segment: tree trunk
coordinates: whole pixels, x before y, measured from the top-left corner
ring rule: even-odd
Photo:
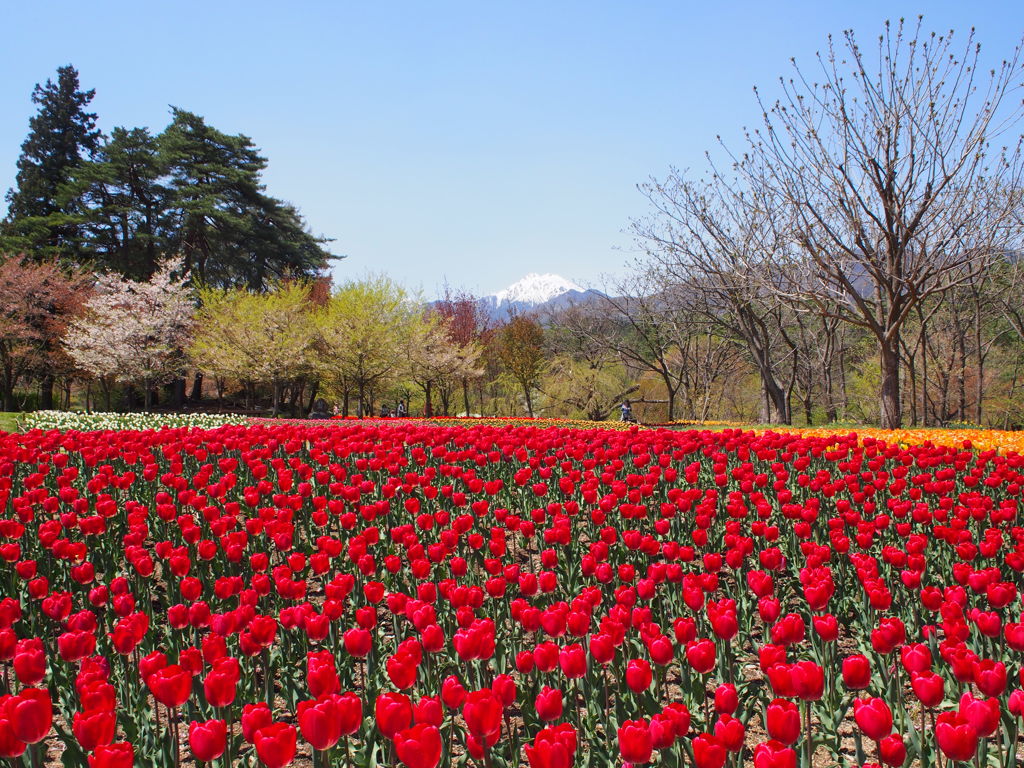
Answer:
[[[975,408],[975,424],[982,426],[983,410],[984,382],[984,368],[986,355],[982,343],[981,306],[976,306],[974,322],[974,339],[976,350],[976,365],[977,363],[975,394],[976,399]]]
[[[172,385],[173,389],[173,399],[172,403],[174,409],[179,410],[183,408],[186,396],[186,382],[184,378],[178,378],[180,379],[175,379]]]
[[[317,396],[319,392],[319,380],[314,379],[311,385],[311,391],[308,408],[306,410],[306,414],[312,412]]]
[[[915,355],[908,354],[907,357],[908,364],[907,369],[909,380],[910,398],[909,396],[910,412],[910,420],[912,426],[917,426],[918,422],[917,376],[916,373]]]
[[[880,343],[880,355],[881,359],[880,416],[881,427],[885,429],[898,429],[902,422],[899,373],[900,363],[898,348],[898,342],[894,341]]]
[[[470,414],[470,409],[469,392],[468,381],[465,377],[462,380],[462,387],[465,415],[468,418]]]
[[[197,370],[193,378],[191,391],[188,399],[193,402],[197,402],[201,401],[202,397],[203,373]]]
[[[791,424],[792,419],[786,392],[771,378],[762,378],[767,411],[768,423]]]
[[[40,385],[40,410],[53,410],[53,393],[55,382],[55,377],[51,372],[43,375]]]
[[[272,388],[272,417],[276,418],[279,414],[282,390],[282,386],[280,382],[274,381]]]
[[[297,418],[301,415],[298,412],[301,393],[302,394],[303,387],[299,381],[293,381],[290,386],[289,411],[291,418]]]
[[[957,392],[958,396],[957,417],[958,421],[962,423],[966,421],[966,380],[967,356],[965,334],[959,323],[957,323],[957,333],[958,337],[957,346],[959,367],[957,377]]]
[[[425,409],[424,413],[427,418],[433,417],[432,392],[432,381],[428,380],[423,387],[425,396]]]
[[[528,414],[531,419],[534,415],[531,395],[530,392],[530,388],[524,384],[524,391],[526,402]]]

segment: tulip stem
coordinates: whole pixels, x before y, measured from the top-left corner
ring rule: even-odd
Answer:
[[[173,733],[174,765],[177,768],[180,764],[180,748],[178,722],[178,709],[174,707],[171,711],[173,718],[173,725],[172,723]]]
[[[226,728],[225,753],[225,762],[224,764],[226,768],[231,768],[232,737],[233,725],[230,715],[231,709],[229,704],[224,713],[224,717]]]
[[[812,768],[812,759],[813,751],[811,725],[811,711],[810,702],[803,702],[805,715],[805,733],[806,731],[805,742],[806,768]]]

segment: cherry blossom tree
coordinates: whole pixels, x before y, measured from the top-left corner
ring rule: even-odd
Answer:
[[[188,343],[195,307],[180,258],[164,262],[148,282],[136,282],[113,275],[103,275],[97,281],[94,297],[87,301],[83,315],[70,323],[63,344],[67,353],[83,371],[100,380],[142,386],[145,392],[145,406],[150,407],[152,388],[181,377],[186,359],[184,351]]]

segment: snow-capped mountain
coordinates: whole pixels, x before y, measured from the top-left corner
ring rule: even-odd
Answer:
[[[482,297],[479,301],[481,309],[494,321],[502,322],[515,313],[536,312],[564,307],[569,304],[589,301],[601,295],[598,291],[583,288],[559,275],[530,273],[512,285],[493,294]]]
[[[499,307],[506,302],[513,303],[537,305],[542,304],[570,291],[582,292],[585,290],[559,275],[530,273],[512,285],[486,298],[494,298],[495,305]]]

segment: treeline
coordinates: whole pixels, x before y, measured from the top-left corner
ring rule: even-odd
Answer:
[[[55,259],[66,265],[143,280],[152,276],[168,253],[182,257],[185,269],[203,284],[263,290],[272,281],[288,277],[310,277],[322,273],[331,258],[324,238],[312,236],[294,206],[267,194],[260,176],[268,163],[247,136],[226,134],[208,125],[200,115],[172,107],[170,124],[155,136],[146,128],[116,127],[106,136],[96,128],[96,114],[87,111],[96,91],[81,91],[77,70],[68,65],[58,70],[57,79],[36,87],[31,98],[38,107],[18,161],[16,186],[7,193],[8,212],[0,232],[0,253],[24,254],[36,261]]]
[[[454,294],[428,305],[384,276],[331,287],[319,274],[329,255],[309,234],[267,249],[264,261],[250,256],[265,245],[256,209],[292,210],[267,198],[258,183],[262,158],[206,176],[209,160],[185,164],[173,150],[202,129],[178,127],[182,112],[154,142],[156,196],[123,192],[130,201],[158,199],[159,217],[132,203],[130,218],[110,224],[123,208],[105,203],[118,163],[96,178],[112,137],[90,149],[85,138],[54,194],[32,198],[60,210],[29,215],[18,197],[45,162],[21,166],[5,231],[9,259],[0,267],[0,290],[12,297],[0,331],[0,383],[9,406],[26,387],[60,379],[66,404],[152,405],[154,397],[179,405],[187,399],[302,416],[321,396],[349,415],[405,404],[409,413],[614,417],[625,398],[645,422],[726,420],[801,424],[849,422],[938,426],[968,422],[1006,427],[1024,426],[1024,156],[1021,132],[1023,69],[1020,46],[994,68],[986,66],[974,36],[931,35],[903,22],[886,28],[869,56],[848,32],[819,55],[813,71],[797,69],[778,84],[778,99],[757,96],[763,125],[748,131],[742,150],[722,149],[703,175],[676,171],[642,186],[652,212],[632,225],[642,254],[626,277],[594,300],[550,313],[491,322],[471,295]],[[37,89],[41,120],[52,92],[73,94],[70,102],[88,104],[76,80]],[[34,121],[25,157],[43,157],[32,138],[43,126]],[[139,317],[161,317],[163,330],[139,328]],[[221,144],[254,151],[245,137],[225,137]],[[231,242],[251,243],[242,264]],[[236,157],[224,147],[208,157]],[[74,135],[91,136],[90,122]]]
[[[649,350],[641,362],[662,380],[670,414],[680,397],[690,418],[720,381],[727,391],[744,369],[756,379],[758,419],[773,422],[857,420],[894,428],[904,423],[943,425],[958,421],[1019,425],[1022,336],[1021,257],[1024,252],[1024,196],[1021,124],[1024,69],[1019,45],[994,67],[987,64],[972,33],[964,40],[924,32],[918,24],[887,24],[873,51],[862,50],[851,32],[830,43],[814,64],[780,79],[775,100],[756,92],[762,125],[745,131],[746,143],[739,149],[722,148],[726,163],[710,162],[704,175],[675,171],[642,187],[653,210],[633,227],[644,256],[616,309],[635,349]]]

